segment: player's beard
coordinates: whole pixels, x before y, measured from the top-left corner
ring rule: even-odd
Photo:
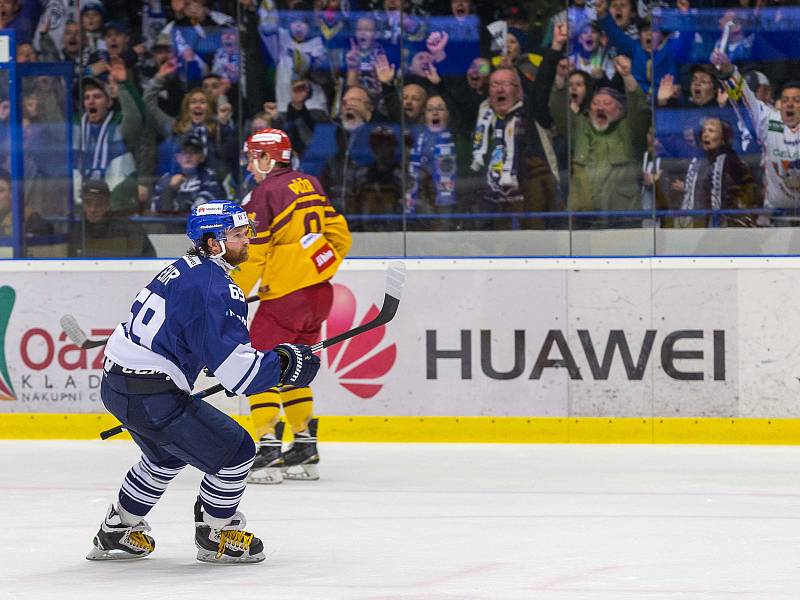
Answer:
[[[247,261],[248,258],[249,246],[244,246],[236,250],[232,248],[228,247],[226,252],[223,257],[226,262],[233,266],[236,266],[243,263]]]

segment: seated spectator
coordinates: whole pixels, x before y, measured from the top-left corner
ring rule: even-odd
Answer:
[[[456,203],[457,165],[456,143],[449,129],[449,111],[443,98],[437,94],[427,99],[425,107],[425,126],[419,133],[414,141],[409,161],[409,188],[406,201],[406,211],[412,214],[445,214],[454,212]],[[415,228],[444,230],[454,228],[454,223],[450,220],[443,220],[439,222],[418,222]]]
[[[127,80],[119,84],[118,102],[113,98],[103,82],[91,77],[82,79],[83,98],[83,115],[75,128],[74,141],[74,179],[76,192],[80,191],[83,180],[104,180],[109,187],[111,207],[116,212],[135,211],[138,205],[136,164],[131,150],[136,148],[143,125],[142,115],[134,95],[136,91]],[[80,204],[80,197],[75,201]]]
[[[11,176],[7,171],[0,170],[0,238],[13,236],[12,222],[13,223]],[[50,235],[54,232],[52,225],[43,219],[39,213],[32,210],[25,206],[24,224],[26,238],[33,235]]]
[[[114,214],[111,207],[111,195],[107,183],[102,180],[86,180],[81,187],[81,195],[83,207],[83,219],[70,231],[69,252],[70,257],[155,257],[155,251],[140,223],[132,221],[125,215]]]
[[[358,231],[401,231],[403,226],[401,219],[380,219],[380,215],[399,216],[402,212],[403,180],[402,168],[398,156],[398,142],[396,132],[388,126],[376,126],[371,129],[369,136],[369,144],[375,159],[372,164],[356,168],[354,176],[354,194],[347,216],[373,216],[377,219],[367,220],[352,219],[351,230]]]
[[[645,147],[650,114],[644,94],[631,74],[631,59],[622,55],[615,59],[618,72],[624,81],[627,98],[613,88],[602,88],[596,91],[590,105],[588,116],[576,115],[573,119],[571,128],[572,176],[569,191],[569,209],[573,211],[640,211],[640,186],[641,160]],[[576,228],[628,227],[641,225],[641,218],[635,219],[610,216],[581,218],[576,221]]]
[[[190,133],[181,143],[180,149],[175,159],[179,166],[179,171],[164,174],[156,184],[151,208],[154,213],[165,214],[188,215],[193,208],[214,199],[225,198],[225,193],[217,181],[215,173],[205,165],[204,145],[201,138]]]
[[[735,152],[732,146],[734,134],[730,124],[714,116],[704,119],[698,142],[704,153],[703,157],[693,158],[683,180],[676,180],[677,190],[683,192],[681,210],[697,210],[746,209],[755,207],[753,177],[748,167]],[[678,222],[682,227],[739,226],[755,226],[755,220],[752,216],[740,214],[731,215],[686,216],[678,218]]]
[[[12,235],[12,206],[11,183],[11,175],[6,171],[0,171],[0,238],[7,237]]]

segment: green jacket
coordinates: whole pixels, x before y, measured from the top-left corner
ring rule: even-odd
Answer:
[[[650,119],[650,111],[643,93],[638,87],[635,91],[627,94],[627,114],[603,132],[596,132],[587,116],[578,115],[571,119],[570,126],[572,157],[572,167],[569,194],[569,210],[581,211],[640,210],[641,206],[640,194],[641,160],[646,147],[646,134]]]

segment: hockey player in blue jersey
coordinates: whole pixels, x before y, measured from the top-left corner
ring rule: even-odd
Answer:
[[[256,450],[249,433],[230,417],[190,393],[199,373],[206,367],[232,393],[246,395],[261,393],[277,385],[309,386],[319,368],[319,359],[304,345],[279,344],[273,351],[261,352],[252,348],[247,328],[247,306],[244,293],[229,277],[230,270],[247,259],[251,225],[244,210],[233,202],[215,201],[194,208],[187,222],[187,234],[195,247],[186,255],[165,268],[136,296],[126,323],[120,324],[108,341],[100,396],[107,409],[122,422],[142,451],[141,461],[129,470],[119,491],[117,504],[110,506],[87,558],[93,560],[146,557],[156,548],[145,518],[175,476],[189,463],[205,473],[194,510],[197,559],[208,563],[259,562],[265,559],[262,542],[245,528],[245,518],[237,509]]]

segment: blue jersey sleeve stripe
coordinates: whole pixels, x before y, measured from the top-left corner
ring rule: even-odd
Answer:
[[[259,353],[249,345],[239,343],[236,347],[214,371],[217,378],[228,390],[235,391],[246,378],[253,368],[254,363],[257,361]]]
[[[244,391],[257,374],[259,370],[263,354],[259,352],[256,352],[256,356],[253,362],[243,378],[239,382],[233,391],[239,394],[243,393]]]

